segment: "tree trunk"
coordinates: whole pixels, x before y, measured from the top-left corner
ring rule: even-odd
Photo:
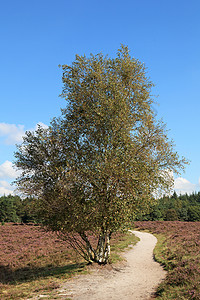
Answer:
[[[86,256],[86,260],[89,262],[95,261],[95,255],[96,257],[95,251],[91,245],[85,233],[83,232],[79,233],[79,234],[85,243],[86,245],[86,251],[87,255]]]
[[[111,232],[107,231],[106,231],[102,229],[102,230],[99,235],[98,243],[96,249],[93,248],[85,232],[79,232],[79,236],[81,237],[81,240],[72,234],[59,234],[59,237],[63,239],[68,241],[75,251],[81,255],[84,259],[90,263],[95,262],[99,264],[107,264],[110,256],[110,244]]]
[[[106,239],[106,241],[105,254],[104,253],[106,264],[108,262],[110,255],[111,248],[110,247],[110,234],[107,234]]]
[[[99,236],[99,239],[96,251],[96,257],[95,259],[97,263],[101,264],[105,264],[107,263],[110,256],[110,241],[111,233],[110,233],[107,231],[102,230],[102,231]]]

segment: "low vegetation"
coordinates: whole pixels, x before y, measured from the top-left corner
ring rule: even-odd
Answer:
[[[31,299],[31,295],[38,294],[48,294],[50,299],[51,294],[55,294],[56,290],[60,285],[61,281],[65,280],[78,273],[83,273],[87,272],[87,265],[74,251],[67,242],[57,239],[56,234],[44,231],[39,226],[29,225],[22,225],[10,223],[6,223],[5,225],[0,226],[0,299],[27,299],[27,297]],[[132,235],[127,233],[125,234],[114,234],[111,240],[112,254],[110,258],[110,262],[115,262],[120,259],[119,252],[125,248],[130,244],[136,242],[136,238]],[[90,236],[92,244],[96,242],[95,237]]]
[[[166,279],[159,287],[157,293],[158,299],[166,300],[175,299],[189,300],[191,299],[200,300],[200,222],[180,222],[176,221],[172,222],[164,221],[149,221],[147,222],[136,222],[136,228],[144,230],[148,230],[158,236],[158,243],[155,249],[155,259],[162,264],[168,272]]]
[[[80,273],[86,273],[88,270],[86,262],[77,255],[67,242],[59,240],[55,233],[46,232],[38,226],[32,225],[22,225],[10,223],[6,223],[0,226],[0,299],[26,299],[38,294],[48,295],[48,299],[55,299],[56,291],[59,287],[62,281],[68,279],[75,274]],[[154,252],[156,260],[164,266],[168,273],[165,281],[159,287],[157,291],[157,299],[167,300],[171,299],[196,300],[200,300],[200,222],[159,221],[137,221],[135,224],[136,228],[150,231],[158,237],[158,242]],[[126,233],[122,234],[114,234],[111,240],[112,254],[110,259],[110,263],[114,263],[121,259],[119,252],[125,248],[131,243],[137,242],[132,235]],[[96,244],[96,237],[90,235],[91,244]]]

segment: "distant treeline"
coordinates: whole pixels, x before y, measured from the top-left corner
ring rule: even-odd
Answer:
[[[27,197],[29,198],[22,199],[18,196],[8,195],[9,196],[4,196],[0,197],[0,222],[2,223],[6,222],[25,223],[37,223],[38,221],[33,209],[34,199],[31,197]]]
[[[186,194],[178,196],[175,192],[172,196],[165,196],[159,199],[156,204],[155,204],[149,208],[149,213],[144,215],[140,215],[135,219],[139,221],[144,220],[148,221],[149,220],[162,220],[171,221],[175,220],[188,221],[200,221],[200,192],[189,195]],[[35,211],[34,206],[34,198],[30,197],[22,199],[18,196],[9,195],[0,197],[0,222],[2,223],[6,222],[27,223],[38,223],[39,220]]]
[[[173,221],[177,220],[184,221],[200,221],[200,192],[189,195],[188,194],[180,195],[178,196],[175,191],[172,196],[164,196],[158,200],[156,204],[151,207],[150,206],[149,213],[147,214],[138,216],[136,220],[160,220]]]

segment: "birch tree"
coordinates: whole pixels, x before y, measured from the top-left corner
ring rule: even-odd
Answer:
[[[63,65],[63,86],[62,97],[66,99],[66,107],[62,109],[61,117],[54,119],[48,129],[38,128],[37,132],[27,132],[22,145],[17,148],[15,166],[23,171],[21,176],[15,181],[22,192],[36,197],[38,211],[44,225],[50,230],[56,231],[60,237],[67,240],[88,262],[108,263],[110,253],[110,239],[113,232],[128,228],[138,213],[146,212],[150,203],[154,200],[155,193],[167,191],[173,186],[173,177],[169,174],[180,172],[186,162],[184,158],[180,159],[174,148],[173,142],[168,139],[165,126],[161,121],[157,121],[153,108],[154,100],[151,95],[152,83],[147,76],[144,64],[130,56],[128,48],[122,45],[114,59],[102,54],[86,56],[76,56],[75,61],[70,65]],[[97,235],[97,244],[93,245],[90,241],[90,234]]]

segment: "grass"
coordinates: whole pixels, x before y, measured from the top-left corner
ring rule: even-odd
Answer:
[[[87,272],[85,268],[86,264],[84,262],[80,263],[68,264],[62,267],[60,266],[52,268],[43,268],[36,273],[35,270],[31,270],[35,276],[30,276],[30,278],[13,282],[8,283],[2,285],[0,295],[0,299],[27,299],[27,297],[31,299],[31,295],[40,294],[49,294],[49,292],[56,290],[60,285],[63,280],[67,280],[76,274],[83,274]]]
[[[45,299],[56,299],[56,291],[60,286],[64,280],[67,280],[77,274],[84,274],[88,272],[87,264],[68,247],[67,243],[58,240],[55,235],[43,232],[38,227],[32,226],[15,226],[12,224],[6,224],[0,227],[0,299],[5,300],[30,299],[38,294],[46,296]],[[131,244],[135,244],[138,240],[135,236],[129,233],[115,234],[111,240],[111,254],[110,263],[115,263],[122,259],[120,253]]]
[[[128,232],[127,233],[119,238],[118,239],[116,244],[111,245],[111,252],[110,263],[115,263],[123,260],[122,256],[120,254],[130,246],[132,245],[132,246],[136,244],[139,240],[139,238],[132,234],[133,233]]]

